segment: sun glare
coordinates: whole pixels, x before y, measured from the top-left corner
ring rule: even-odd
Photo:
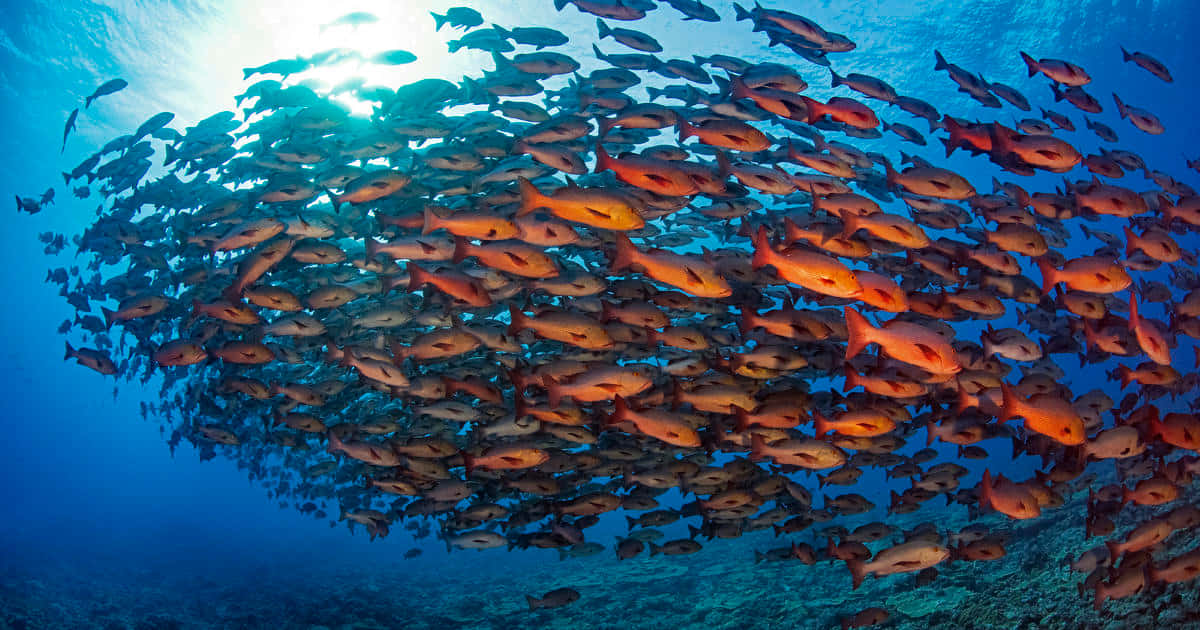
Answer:
[[[236,3],[228,18],[239,33],[236,42],[203,42],[200,51],[209,69],[239,68],[238,76],[201,76],[200,80],[210,83],[224,80],[244,89],[248,83],[241,83],[240,68],[251,67],[280,59],[311,56],[330,51],[341,60],[318,66],[290,79],[327,90],[340,86],[384,86],[391,89],[423,78],[440,77],[455,81],[470,69],[490,68],[491,60],[483,53],[467,50],[449,56],[446,42],[459,36],[460,32],[445,28],[437,32],[430,11],[444,12],[447,3],[421,0],[388,3],[370,2],[331,2],[327,0],[299,0],[287,2]],[[378,54],[402,49],[416,55],[416,61],[404,64],[390,64],[371,61]],[[359,114],[370,113],[372,104],[357,100],[348,89],[335,98]],[[338,21],[345,16],[360,12],[375,17],[358,20]],[[277,75],[251,77],[250,83],[266,78],[278,79]],[[232,92],[215,90],[215,94]]]

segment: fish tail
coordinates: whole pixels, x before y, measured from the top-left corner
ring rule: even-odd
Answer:
[[[956,401],[956,412],[960,414],[964,412],[969,408],[973,406],[976,406],[971,399],[971,397],[962,386],[960,383],[957,388]]]
[[[842,239],[847,239],[860,229],[861,216],[854,212],[845,212],[842,217],[843,226],[842,235]]]
[[[852,590],[856,590],[861,584],[865,576],[865,565],[862,560],[855,558],[844,560],[852,577]]]
[[[465,471],[465,477],[469,478],[476,466],[476,461],[475,457],[465,452],[460,452],[462,458]]]
[[[557,11],[562,11],[565,7],[569,0],[553,0],[553,4]]]
[[[735,405],[733,407],[734,415],[736,419],[734,433],[743,433],[750,427],[750,418],[747,411]]]
[[[1042,281],[1041,294],[1044,296],[1050,293],[1058,282],[1058,271],[1049,259],[1039,258],[1034,261],[1042,274]]]
[[[104,319],[106,329],[110,329],[113,321],[114,311],[103,306],[101,309]]]
[[[598,18],[597,17],[596,22],[598,29],[599,35],[599,39],[603,39],[612,35],[612,31],[602,19]]]
[[[757,325],[757,313],[752,305],[744,305],[741,310],[741,316],[737,322],[739,332],[743,337],[749,334]]]
[[[69,342],[65,342],[65,352],[64,361],[72,358],[76,353],[75,349],[71,345]]]
[[[834,71],[831,68],[831,88],[835,88],[844,83],[844,78],[840,76]]]
[[[1123,61],[1126,62],[1132,61],[1133,57],[1124,47],[1120,47],[1123,57]]]
[[[735,21],[742,21],[752,19],[752,13],[737,3],[734,3],[735,15]]]
[[[854,308],[848,306],[844,308],[844,313],[848,331],[848,338],[845,358],[846,362],[856,356],[872,342],[872,333],[874,329],[865,317]]]
[[[427,205],[424,209],[422,232],[422,235],[426,235],[441,227],[441,225],[436,214],[434,213],[432,205]]]
[[[435,22],[435,31],[439,31],[446,22],[449,16],[445,15],[439,15],[434,12],[430,12],[432,17]]]
[[[514,305],[509,306],[510,323],[507,331],[509,335],[515,335],[528,327],[529,318],[525,316],[523,312]]]
[[[344,443],[342,442],[334,431],[328,431],[328,438],[329,442],[326,448],[327,453],[335,453],[344,450]]]
[[[935,59],[935,64],[934,71],[946,69],[948,68],[948,64],[940,52],[941,51],[934,49]]]
[[[614,409],[612,413],[607,416],[606,423],[608,425],[618,424],[628,419],[630,411],[628,404],[622,396],[618,395],[614,399]]]
[[[1038,73],[1038,62],[1022,50],[1019,54],[1027,67],[1028,76],[1031,77]]]
[[[562,386],[554,377],[550,376],[543,377],[543,385],[547,392],[548,402],[551,407],[558,407],[561,401],[563,395]]]
[[[1137,235],[1133,233],[1129,226],[1125,225],[1122,229],[1127,240],[1126,244],[1125,255],[1127,258],[1131,256],[1133,252],[1139,248],[1139,244]]]
[[[845,381],[843,388],[843,392],[848,391],[862,384],[860,376],[850,363],[845,363],[843,373]]]
[[[652,542],[647,542],[650,549],[650,556],[652,557],[657,555],[661,553],[660,547]]]
[[[764,451],[766,444],[765,439],[761,434],[755,433],[751,433],[751,448],[749,457],[750,461],[756,461],[761,460],[764,456]]]
[[[518,184],[521,198],[521,202],[516,214],[518,217],[527,215],[540,207],[544,207],[546,199],[532,183],[531,181],[524,177],[519,177]]]
[[[730,80],[724,77],[713,75],[712,77],[715,84],[721,97],[728,97],[731,93],[732,84]]]
[[[752,261],[752,268],[758,269],[772,262],[771,254],[773,253],[767,232],[767,227],[761,224],[752,239],[754,250]]]
[[[824,415],[817,411],[813,412],[815,432],[818,437],[822,436],[828,433],[831,427],[829,425],[829,420]]]
[[[1123,119],[1127,117],[1128,113],[1125,105],[1118,96],[1115,92],[1112,95],[1115,103],[1118,109],[1119,116]]]
[[[610,263],[610,271],[615,272],[628,268],[635,262],[637,255],[637,250],[628,236],[622,233],[615,234],[616,249],[612,260]]]
[[[539,600],[529,595],[525,595],[526,600],[530,611],[535,610],[538,606]]]
[[[678,122],[678,138],[680,142],[692,136],[696,135],[696,128],[681,116]]]
[[[616,170],[612,168],[614,162],[610,154],[605,150],[601,141],[597,140],[595,149],[596,157],[596,164],[594,172],[599,173],[608,170]],[[601,138],[605,135],[614,123],[611,119],[601,119],[600,123],[601,133]]]
[[[980,489],[980,497],[979,504],[981,508],[990,508],[994,507],[992,489],[992,480],[989,469],[985,468],[981,482]]]
[[[406,269],[409,275],[409,280],[408,291],[412,292],[417,290],[429,281],[429,273],[415,263],[410,262]]]
[[[1005,382],[1001,382],[1002,398],[1002,403],[999,415],[997,417],[998,423],[1003,423],[1019,414],[1020,408],[1020,402],[1012,388]]]
[[[465,237],[461,236],[455,236],[454,241],[454,251],[452,257],[452,261],[456,264],[461,263],[463,260],[472,255],[471,250],[471,245]]]

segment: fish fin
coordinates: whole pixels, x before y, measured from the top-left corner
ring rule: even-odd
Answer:
[[[1023,51],[1021,51],[1020,55],[1027,67],[1029,78],[1038,73],[1038,65],[1036,60]]]
[[[865,317],[854,308],[848,306],[843,308],[848,331],[848,339],[845,358],[846,362],[856,356],[872,342],[872,333],[874,329]]]
[[[622,233],[615,234],[616,249],[612,260],[610,264],[610,271],[615,272],[626,269],[634,263],[638,253],[636,248],[628,236]]]
[[[845,561],[852,577],[852,590],[856,590],[861,584],[865,576],[865,563],[861,560],[856,558],[846,559]]]
[[[524,177],[519,177],[518,182],[521,199],[520,205],[516,213],[517,218],[532,213],[536,208],[543,207],[547,198],[534,186],[530,180]]]
[[[940,52],[941,51],[934,49],[935,59],[935,64],[934,71],[946,69],[948,68],[948,64]]]

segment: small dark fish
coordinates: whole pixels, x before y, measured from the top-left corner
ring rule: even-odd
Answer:
[[[16,205],[17,212],[27,212],[30,214],[35,214],[41,211],[40,203],[36,200],[31,198],[24,198],[15,195]]]
[[[108,81],[96,88],[94,92],[85,99],[85,108],[89,107],[93,101],[100,97],[115,93],[127,87],[128,83],[124,80],[119,78]]]
[[[431,15],[435,21],[436,31],[440,31],[443,26],[448,24],[451,28],[458,28],[465,31],[483,24],[483,16],[477,11],[467,7],[452,7],[442,15],[432,12]]]
[[[1124,62],[1132,62],[1148,71],[1165,82],[1173,82],[1173,78],[1166,66],[1156,59],[1142,52],[1135,52],[1131,53],[1122,47],[1121,49]]]
[[[62,148],[60,149],[60,153],[65,152],[65,146],[69,133],[76,128],[76,122],[79,111],[76,107],[70,114],[66,122],[64,129],[62,143]]]
[[[580,598],[580,594],[572,588],[560,588],[548,592],[540,598],[536,598],[526,594],[526,600],[530,611],[545,608],[559,608],[570,604],[576,601]]]

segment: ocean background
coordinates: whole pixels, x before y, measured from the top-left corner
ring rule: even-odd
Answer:
[[[6,0],[0,18],[0,192],[34,197],[54,185],[57,203],[32,216],[9,210],[0,241],[0,389],[3,400],[0,466],[0,628],[822,628],[870,605],[893,611],[888,627],[1195,627],[1196,584],[1182,584],[1161,599],[1114,602],[1100,615],[1074,589],[1082,577],[1061,565],[1062,558],[1090,547],[1083,539],[1082,496],[1021,525],[992,514],[984,519],[1009,535],[1008,557],[993,563],[957,563],[932,585],[914,591],[911,575],[869,580],[854,593],[843,564],[754,563],[754,554],[795,540],[824,545],[812,532],[776,539],[768,529],[733,540],[712,540],[694,556],[615,561],[610,543],[625,532],[623,517],[608,515],[587,536],[610,547],[597,557],[559,559],[555,550],[448,552],[437,538],[416,539],[399,523],[382,542],[280,506],[231,459],[202,461],[186,442],[171,454],[157,420],[142,420],[138,405],[158,391],[108,378],[62,360],[63,338],[54,330],[75,312],[44,279],[48,268],[73,264],[73,248],[49,258],[42,253],[41,231],[76,234],[94,219],[97,198],[74,200],[59,176],[103,144],[161,110],[176,112],[176,130],[232,105],[244,88],[241,68],[344,45],[370,52],[402,47],[417,54],[418,62],[386,71],[368,68],[368,83],[395,86],[435,75],[455,81],[493,66],[483,52],[446,53],[453,32],[436,33],[429,12],[452,5],[436,2],[33,2]],[[1200,179],[1183,161],[1200,157],[1200,56],[1196,55],[1200,4],[1184,1],[963,2],[957,1],[776,3],[856,40],[859,48],[834,60],[839,73],[868,72],[954,116],[1011,123],[1015,109],[983,110],[933,67],[935,47],[951,62],[1022,90],[1038,106],[1071,114],[1080,131],[1062,136],[1089,154],[1100,144],[1068,103],[1053,104],[1044,80],[1029,80],[1017,51],[1070,60],[1088,69],[1105,112],[1094,118],[1119,131],[1118,144],[1196,188]],[[734,22],[732,5],[714,0],[720,24],[686,22],[665,3],[639,23],[621,24],[654,35],[665,47],[663,58],[720,53],[794,64],[813,87],[805,94],[829,97],[828,72],[767,43],[747,22]],[[594,69],[595,18],[570,7],[556,13],[550,0],[470,2],[491,24],[558,28],[573,40],[559,49]],[[940,498],[914,514],[886,520],[910,528],[933,520],[942,531],[968,525],[964,506],[942,507]],[[58,151],[67,114],[99,84],[115,76],[128,80],[130,87],[83,110],[63,156]],[[982,191],[998,171],[985,161],[958,154],[944,162],[933,137],[920,154],[965,174]],[[1110,90],[1163,119],[1168,133],[1149,137],[1117,118]],[[870,514],[839,521],[850,526],[882,519],[890,485],[873,469],[853,489],[882,506]],[[529,612],[524,597],[570,586],[582,594],[580,601],[560,610]],[[1121,58],[1119,46],[1151,53],[1171,69],[1176,82],[1164,84]],[[1008,442],[992,444],[991,470],[1026,478],[1038,463],[1032,457],[1010,462]],[[1077,394],[1099,386],[1119,401],[1116,385],[1067,361],[1063,366]],[[355,10],[373,12],[381,21],[356,29],[319,27]],[[1051,190],[1062,178],[1041,174],[1032,178],[1002,177],[1032,190]],[[911,149],[886,133],[884,140],[854,144],[894,154]],[[1140,507],[1124,512],[1117,533],[1153,512]],[[355,68],[312,73],[314,79],[334,84]],[[983,464],[972,460],[963,486],[977,483]],[[927,129],[891,107],[880,116]],[[1190,369],[1191,339],[1174,352]],[[686,536],[684,521],[669,527],[667,539]],[[1141,189],[1149,184],[1134,173],[1120,183]],[[1092,465],[1104,480],[1112,475],[1110,463]],[[1179,242],[1195,252],[1198,239],[1189,234]],[[1196,534],[1172,542],[1189,550]],[[950,458],[954,447],[938,443],[938,451]],[[605,52],[626,52],[607,40]],[[1081,245],[1067,257],[1091,252]]]

